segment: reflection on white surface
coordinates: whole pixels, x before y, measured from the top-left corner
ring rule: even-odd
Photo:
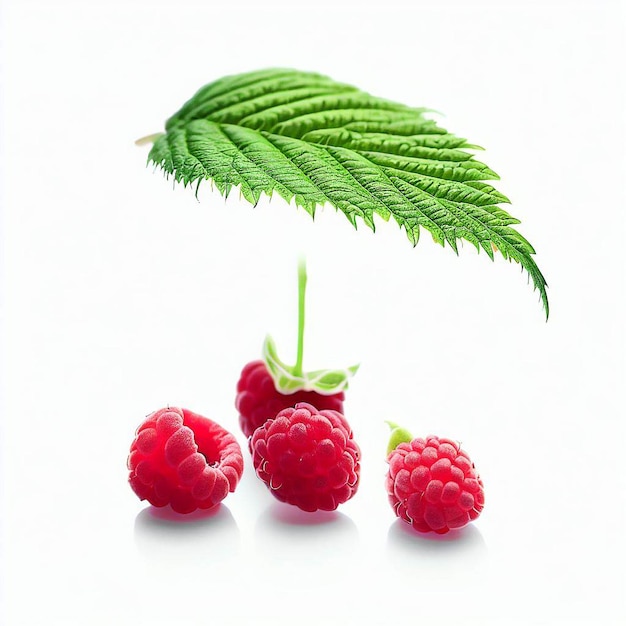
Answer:
[[[442,535],[434,533],[419,533],[400,519],[396,519],[388,531],[388,545],[391,550],[397,549],[402,550],[405,555],[407,551],[416,553],[422,556],[434,556],[438,558],[444,555],[456,555],[468,553],[477,554],[487,554],[487,547],[481,533],[473,524],[469,524],[463,528],[454,530]]]
[[[356,526],[352,520],[343,513],[336,511],[318,511],[313,513],[305,512],[292,505],[275,502],[270,505],[258,518],[255,529],[258,546],[264,549],[276,543],[276,548],[290,542],[312,547],[319,541],[332,542],[341,542],[347,546],[358,543],[358,534]]]
[[[340,512],[330,512],[320,511],[313,513],[304,512],[291,505],[275,502],[270,505],[259,515],[255,527],[255,554],[261,561],[269,559],[287,572],[292,571],[301,575],[304,565],[317,565],[323,567],[335,565],[338,561],[347,562],[353,561],[359,550],[359,537],[356,525],[351,518]]]
[[[451,583],[456,581],[467,585],[468,573],[477,574],[488,566],[488,548],[482,535],[475,525],[470,524],[461,529],[451,531],[443,535],[432,533],[419,533],[400,519],[396,519],[390,526],[387,536],[386,557],[394,566],[402,568],[413,576],[432,583],[442,578]]]
[[[221,504],[207,511],[199,511],[186,515],[177,514],[167,507],[161,509],[150,506],[144,509],[136,516],[134,531],[135,545],[146,560],[173,565],[179,564],[185,566],[192,564],[204,565],[208,562],[222,561],[236,556],[239,551],[240,533],[232,514],[225,505]]]
[[[198,608],[196,603],[187,601],[191,597],[201,597],[205,602],[218,604],[230,588],[240,569],[240,531],[230,511],[223,503],[208,511],[200,511],[185,515],[176,514],[167,508],[159,509],[149,506],[136,516],[134,530],[135,543],[141,558],[138,564],[141,568],[139,576],[158,606],[171,601],[174,608],[170,608],[178,618],[166,620],[168,624],[196,624]]]
[[[359,533],[353,520],[345,514],[337,511],[308,513],[297,508],[277,501],[272,503],[259,514],[254,529],[254,544],[253,571],[266,573],[271,570],[273,586],[281,589],[283,608],[293,615],[297,614],[309,620],[300,623],[329,623],[330,614],[338,619],[347,617],[350,609],[344,603],[334,604],[331,612],[327,603],[319,603],[319,598],[333,599],[339,589],[346,590],[346,586],[357,570],[360,557]]]

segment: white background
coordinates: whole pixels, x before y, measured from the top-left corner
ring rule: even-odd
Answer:
[[[624,16],[618,3],[379,3],[289,5],[194,2],[61,2],[10,0],[2,3],[2,462],[0,618],[7,625],[415,623],[520,625],[621,624],[625,618],[624,323]],[[162,130],[164,120],[201,86],[225,74],[281,65],[324,73],[384,97],[445,112],[442,125],[488,149],[479,156],[502,176],[498,186],[508,197],[550,286],[551,318],[546,324],[537,296],[517,265],[488,258],[466,243],[459,257],[434,244],[426,232],[414,250],[394,223],[380,222],[375,235],[327,207],[315,220],[277,198],[254,209],[233,195],[226,202],[205,184],[199,200],[145,166],[147,149],[134,146],[135,138]],[[125,461],[135,428],[146,414],[167,404],[184,406],[213,418],[245,440],[238,429],[233,390],[243,364],[259,356],[264,334],[272,332],[286,361],[294,359],[296,324],[296,259],[304,252],[310,273],[305,364],[309,369],[362,363],[344,407],[363,451],[361,490],[337,514],[308,517],[278,506],[247,463],[242,483],[213,516],[177,522],[155,516],[128,488]],[[433,433],[461,440],[485,481],[487,504],[480,520],[446,542],[416,535],[395,519],[384,494],[386,419],[394,419],[420,435]]]

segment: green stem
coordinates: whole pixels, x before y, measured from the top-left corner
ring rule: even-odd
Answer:
[[[300,258],[298,265],[298,332],[297,355],[296,363],[292,372],[294,376],[303,376],[303,357],[304,335],[305,313],[305,297],[307,278],[305,258]]]
[[[154,133],[138,139],[135,141],[135,145],[141,146],[154,143],[158,138],[164,134],[162,131],[158,133]]]

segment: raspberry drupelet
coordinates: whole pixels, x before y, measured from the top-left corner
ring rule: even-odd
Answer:
[[[131,488],[141,500],[146,500],[156,507],[162,507],[169,504],[174,511],[185,514],[198,509],[208,509],[222,501],[228,493],[234,491],[243,473],[243,458],[240,446],[232,434],[213,421],[186,409],[176,408],[165,408],[150,414],[138,428],[128,456],[129,481]]]

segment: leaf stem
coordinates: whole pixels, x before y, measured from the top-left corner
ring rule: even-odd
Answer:
[[[135,141],[135,145],[141,146],[153,143],[161,136],[165,134],[162,132],[157,132],[159,133],[154,133],[140,138]]]
[[[303,358],[304,336],[305,314],[305,298],[307,278],[305,258],[301,257],[298,263],[298,330],[297,353],[296,363],[293,369],[293,376],[303,376]]]

